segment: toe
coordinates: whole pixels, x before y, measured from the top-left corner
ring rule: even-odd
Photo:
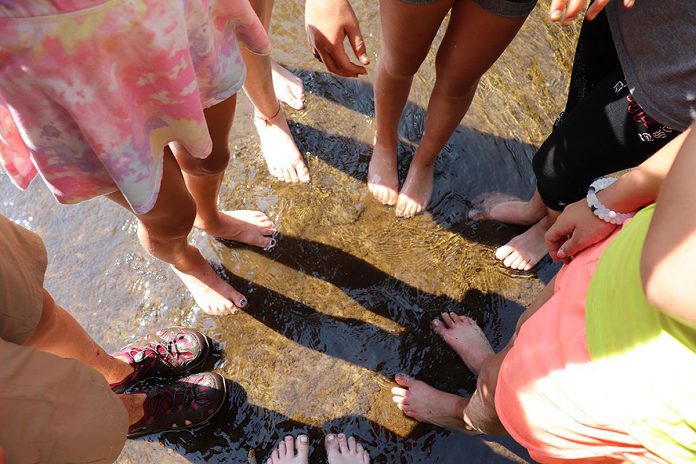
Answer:
[[[289,435],[285,437],[285,445],[287,450],[287,454],[290,456],[294,456],[295,454],[295,444],[294,437],[290,435]]]
[[[508,245],[503,245],[505,246],[500,247],[496,250],[495,255],[496,259],[501,260],[501,261],[505,259],[512,253],[515,251],[512,247]]]
[[[413,384],[414,380],[409,376],[403,373],[399,373],[395,375],[395,380],[398,385],[408,388],[409,387]]]
[[[303,434],[298,436],[298,441],[297,439],[296,445],[298,456],[302,462],[307,462],[308,453],[309,449],[309,439],[307,435]]]
[[[353,453],[357,453],[357,443],[354,437],[352,436],[351,436],[347,439],[347,443],[349,451]]]
[[[396,398],[396,396],[405,397],[407,396],[408,390],[405,389],[400,387],[392,387],[391,392]]]
[[[439,319],[434,319],[431,324],[432,327],[435,332],[443,338],[446,331],[446,328],[442,321]]]
[[[518,252],[513,250],[508,256],[503,259],[503,264],[504,266],[509,268],[512,264],[520,258],[520,256]]]
[[[299,182],[299,177],[296,171],[296,169],[293,165],[293,167],[288,169],[288,174],[289,172],[290,178],[292,183],[296,183]]]
[[[363,464],[368,464],[370,463],[369,452],[366,450],[364,450],[362,454],[362,458]]]
[[[271,456],[273,460],[274,463],[276,463],[280,461],[280,457],[278,449],[277,449],[275,450],[274,450]]]
[[[325,441],[325,446],[329,459],[332,459],[339,455],[339,445],[336,436],[333,434],[327,434]]]
[[[310,181],[310,177],[308,169],[305,164],[304,162],[300,161],[295,166],[298,176],[299,180],[304,183],[308,183]]]
[[[455,324],[449,312],[443,312],[441,315],[442,319],[447,326],[448,327],[450,328],[454,326]]]
[[[247,300],[245,296],[239,292],[234,289],[231,289],[229,296],[234,306],[228,308],[228,312],[234,314],[240,309],[244,309],[247,305]]]
[[[338,434],[337,438],[339,445],[340,450],[342,454],[347,454],[349,451],[347,441],[345,434],[341,433],[339,434]]]
[[[278,447],[278,451],[280,458],[282,458],[286,457],[287,453],[287,449],[286,444],[283,440],[279,445]]]
[[[388,196],[387,203],[389,206],[393,206],[397,204],[398,198],[398,193],[393,190],[389,189],[388,190]]]

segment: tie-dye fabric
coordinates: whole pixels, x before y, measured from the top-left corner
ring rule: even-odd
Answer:
[[[15,184],[22,189],[39,173],[60,203],[73,203],[120,190],[136,212],[143,213],[151,209],[156,199],[162,174],[163,149],[170,141],[180,142],[193,157],[205,158],[210,152],[212,145],[202,110],[224,100],[241,89],[245,75],[235,30],[254,52],[267,53],[271,44],[246,0],[0,0],[0,160]]]

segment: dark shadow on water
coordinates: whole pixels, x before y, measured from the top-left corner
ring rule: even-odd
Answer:
[[[342,432],[353,436],[371,452],[371,463],[380,464],[413,463],[453,464],[462,462],[461,457],[466,456],[466,462],[472,464],[507,464],[515,461],[492,453],[485,441],[492,439],[499,443],[511,453],[526,458],[526,451],[508,438],[473,437],[424,424],[417,424],[407,436],[400,436],[387,428],[359,415],[352,415],[333,419],[317,427],[293,420],[280,413],[249,403],[246,393],[240,385],[228,380],[228,396],[227,403],[211,422],[202,427],[187,431],[163,433],[143,438],[152,442],[157,441],[180,454],[192,463],[247,463],[248,450],[253,450],[258,464],[264,464],[281,439],[286,435],[308,434],[311,447],[309,464],[326,463],[326,454],[323,444],[325,434]]]
[[[525,199],[530,198],[535,188],[531,159],[537,148],[521,141],[481,132],[460,123],[438,157],[435,167],[435,183],[432,198],[427,211],[436,223],[467,238],[493,247],[502,245],[526,229],[497,223],[480,223],[468,219],[467,214],[481,198],[494,193]],[[330,133],[318,127],[290,120],[289,123],[300,151],[304,153],[309,152],[323,162],[365,183],[372,149],[371,144],[353,138]],[[306,91],[364,116],[374,117],[373,89],[371,84],[362,80],[339,77],[328,73],[299,69],[294,72],[304,80]],[[400,182],[404,181],[413,155],[423,133],[426,110],[409,100],[404,110],[399,126],[398,171]],[[545,274],[546,262],[535,270]]]

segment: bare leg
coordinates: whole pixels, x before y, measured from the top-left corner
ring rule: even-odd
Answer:
[[[198,159],[190,156],[180,144],[172,144],[174,154],[183,174],[184,181],[195,202],[196,210],[195,226],[214,236],[264,248],[272,246],[276,242],[272,237],[276,230],[272,221],[263,212],[246,210],[218,211],[218,196],[225,169],[229,161],[229,137],[236,104],[236,95],[227,100],[205,110],[205,114],[213,145],[211,155],[204,159]]]
[[[196,205],[185,184],[180,168],[170,150],[164,149],[163,172],[159,195],[153,208],[145,214],[136,214],[139,220],[138,237],[142,245],[150,254],[168,263],[185,284],[200,307],[208,314],[223,314],[236,312],[236,308],[243,308],[246,304],[246,298],[230,286],[216,274],[210,265],[195,247],[189,244],[187,239],[196,218]],[[131,209],[119,191],[107,197],[125,207]]]
[[[242,53],[247,69],[247,77],[244,87],[245,91],[255,107],[255,123],[260,139],[262,153],[267,163],[271,175],[287,182],[309,182],[309,174],[303,159],[293,139],[280,103],[274,89],[271,57],[253,54],[244,47]],[[269,27],[273,5],[273,0],[251,0],[252,6],[268,31]]]
[[[129,424],[130,426],[138,422],[143,418],[144,414],[144,402],[146,398],[147,394],[121,394],[123,395],[118,395],[128,412]]]
[[[368,171],[368,188],[375,198],[384,204],[392,205],[396,204],[398,193],[397,157],[398,135],[398,124],[409,94],[413,77],[425,58],[442,21],[452,5],[452,0],[442,1],[428,6],[407,4],[399,0],[381,0],[380,5],[382,32],[382,54],[378,60],[375,81],[376,136],[374,148]],[[404,28],[403,24],[408,24],[409,28]]]
[[[529,201],[523,201],[509,198],[505,198],[500,195],[491,195],[482,201],[478,207],[469,211],[469,219],[480,220],[487,220],[496,221],[509,224],[528,225],[536,224],[539,221],[547,214],[547,210],[537,190]]]
[[[48,292],[44,289],[42,316],[36,329],[24,344],[45,352],[51,353],[61,357],[78,360],[100,372],[110,385],[121,381],[133,372],[133,368],[126,362],[113,357],[107,353],[91,338],[80,324],[66,311],[56,304]]]
[[[517,236],[511,240],[505,245],[497,249],[495,254],[497,259],[503,262],[505,266],[513,269],[526,271],[531,269],[549,252],[545,240],[545,233],[554,224],[560,213],[552,210],[548,210],[547,214],[539,221],[525,232]]]
[[[434,161],[468,110],[475,93],[480,78],[498,58],[520,29],[526,18],[505,18],[492,14],[474,2],[467,0],[455,0],[446,34],[438,51],[436,62],[436,82],[428,104],[424,135],[415,154],[396,206],[396,215],[404,217],[412,217],[426,208],[432,194]],[[404,34],[410,33],[410,28],[401,28]]]

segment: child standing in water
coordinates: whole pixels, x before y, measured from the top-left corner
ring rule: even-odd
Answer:
[[[382,204],[395,205],[397,217],[412,217],[426,208],[432,195],[434,163],[438,155],[468,110],[480,79],[510,43],[535,5],[537,0],[380,0],[382,35],[382,48],[374,83],[377,133],[368,173],[368,189]],[[409,94],[414,75],[424,60],[443,21],[449,13],[450,19],[436,58],[436,79],[427,110],[424,133],[411,163],[406,179],[400,191],[397,170],[398,124]],[[307,30],[315,47],[320,36],[331,38],[348,36],[358,57],[365,64],[364,46],[353,12],[347,0],[307,0]],[[359,67],[348,62],[340,46],[333,54],[317,49],[329,69],[337,63],[345,63],[337,68],[340,75],[362,74]]]
[[[246,306],[246,298],[220,278],[187,238],[193,225],[215,236],[265,248],[274,245],[275,224],[259,211],[218,211],[218,193],[229,158],[228,138],[236,103],[235,94],[244,83],[245,71],[237,40],[238,35],[253,52],[269,53],[269,38],[246,0],[195,0],[163,2],[152,0],[35,0],[27,2],[2,2],[0,8],[0,160],[16,185],[25,189],[38,172],[60,203],[74,203],[103,195],[131,211],[139,220],[138,237],[147,251],[171,265],[205,313],[224,314]]]

